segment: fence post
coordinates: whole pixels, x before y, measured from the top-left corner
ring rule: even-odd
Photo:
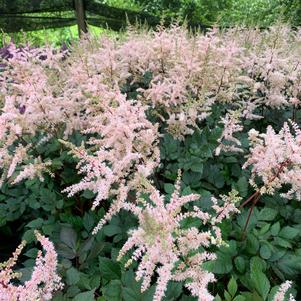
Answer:
[[[76,20],[77,18],[78,31],[79,37],[81,36],[82,32],[85,33],[87,33],[88,32],[85,17],[84,0],[74,0],[75,10]]]

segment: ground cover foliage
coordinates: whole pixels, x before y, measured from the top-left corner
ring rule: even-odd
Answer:
[[[301,94],[301,32],[280,24],[265,30],[237,28],[225,31],[214,29],[206,33],[193,33],[175,25],[168,29],[159,26],[155,32],[130,27],[124,36],[94,38],[87,36],[67,49],[17,47],[11,43],[1,50],[0,89],[0,156],[1,184],[0,205],[1,263],[13,255],[12,259],[0,265],[0,300],[153,300],[224,300],[247,301],[300,300],[301,246],[300,242],[301,140],[299,107]],[[37,238],[45,252],[38,251]]]

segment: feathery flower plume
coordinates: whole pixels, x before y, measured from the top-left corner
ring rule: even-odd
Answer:
[[[226,201],[221,208],[214,201],[217,216],[211,216],[207,213],[201,211],[198,207],[194,206],[192,210],[182,214],[181,209],[184,205],[198,200],[200,196],[196,194],[192,194],[184,196],[180,196],[180,174],[175,186],[175,190],[171,196],[169,203],[165,201],[163,196],[153,187],[149,187],[149,200],[139,199],[137,204],[130,204],[123,208],[135,214],[138,219],[139,227],[130,231],[130,237],[121,249],[117,260],[121,260],[131,249],[135,249],[126,265],[130,265],[133,261],[140,261],[136,273],[136,281],[142,280],[141,290],[144,291],[150,286],[152,276],[156,272],[158,276],[154,300],[159,301],[164,297],[167,285],[170,280],[179,281],[186,281],[186,287],[190,290],[192,295],[197,297],[201,301],[211,301],[214,299],[207,289],[208,283],[215,281],[214,275],[202,268],[202,263],[216,259],[214,254],[205,250],[212,245],[220,246],[223,242],[218,224],[221,220],[228,217],[231,212],[237,212],[237,210],[233,205],[238,197],[234,192],[234,200],[231,201],[232,197],[223,197]],[[198,220],[206,230],[202,231],[195,227],[183,228],[182,221],[189,217]]]
[[[300,201],[301,199],[301,132],[298,126],[294,122],[290,121],[292,132],[288,123],[285,123],[279,133],[276,133],[270,125],[269,125],[265,134],[261,134],[254,130],[254,129],[249,132],[249,139],[251,147],[248,159],[243,166],[244,169],[251,165],[252,176],[250,182],[257,190],[258,188],[255,182],[257,176],[260,178],[263,184],[263,185],[260,189],[260,193],[274,194],[275,190],[288,183],[292,187],[287,193],[283,193],[282,196],[289,199],[295,197]]]
[[[292,283],[291,281],[287,281],[282,284],[281,285],[279,289],[274,297],[273,301],[283,301],[285,300],[285,296],[287,292],[291,287]],[[295,300],[292,294],[290,294],[289,297],[289,301],[295,301]]]
[[[30,279],[23,284],[16,285],[10,281],[13,279],[18,278],[22,275],[19,273],[13,272],[12,268],[15,264],[20,254],[26,243],[25,240],[20,244],[9,260],[0,265],[0,301],[11,301],[18,300],[22,301],[45,300],[51,300],[53,293],[58,290],[62,289],[63,285],[60,276],[56,273],[57,265],[57,256],[52,242],[47,238],[36,231],[35,234],[37,239],[41,244],[45,252],[45,256],[40,250],[37,256],[35,265]]]

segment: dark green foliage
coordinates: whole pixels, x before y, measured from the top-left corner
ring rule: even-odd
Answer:
[[[43,159],[50,158],[55,162],[53,166],[54,178],[46,177],[44,183],[37,180],[29,180],[14,186],[6,184],[2,188],[0,198],[1,235],[8,242],[1,246],[2,261],[8,256],[22,238],[31,243],[34,236],[33,232],[36,228],[49,237],[55,244],[59,257],[59,271],[65,283],[65,289],[57,294],[53,300],[142,300],[152,300],[154,286],[144,293],[140,293],[140,284],[135,281],[133,270],[125,270],[122,263],[116,261],[117,254],[127,238],[127,232],[136,225],[136,220],[124,211],[116,216],[95,236],[91,236],[91,231],[106,210],[106,205],[95,212],[89,211],[94,195],[88,191],[68,199],[62,190],[69,185],[78,182],[79,178],[75,171],[75,162],[68,154],[63,146],[52,140],[48,145],[37,149]],[[224,238],[228,245],[217,250],[217,260],[206,264],[207,269],[215,273],[218,281],[211,289],[217,300],[238,301],[270,300],[277,286],[286,279],[293,279],[297,285],[301,272],[301,212],[300,203],[293,201],[289,202],[276,195],[262,197],[254,210],[245,233],[243,232],[246,222],[249,208],[243,208],[240,214],[230,221],[225,221],[221,226]],[[202,197],[198,203],[201,208],[211,209],[210,195],[225,194],[235,187],[245,199],[254,192],[248,183],[249,172],[241,169],[244,159],[240,154],[228,153],[217,157],[213,154],[222,129],[218,125],[220,107],[214,107],[211,117],[197,130],[183,141],[176,140],[161,127],[161,157],[162,163],[154,178],[156,186],[167,195],[172,195],[178,168],[183,171],[182,184],[183,194],[194,192],[200,193]],[[193,300],[183,287],[183,283],[170,283],[165,300]],[[35,245],[29,244],[23,257],[24,266],[19,268],[23,271],[24,279],[29,276],[37,250]],[[260,129],[266,123],[279,124],[283,116],[276,117],[272,112],[266,112],[266,120],[248,125]],[[79,146],[82,137],[76,132],[71,140]],[[185,226],[189,227],[193,221],[187,220]]]
[[[218,21],[219,16],[224,9],[230,8],[231,2],[228,0],[225,1],[221,0],[216,0],[212,1],[208,0],[174,0],[170,1],[162,0],[149,1],[145,0],[134,0],[142,6],[145,11],[153,13],[159,15],[164,15],[168,17],[172,17],[179,20],[186,20],[188,24],[193,26],[198,24],[199,25],[209,26]]]

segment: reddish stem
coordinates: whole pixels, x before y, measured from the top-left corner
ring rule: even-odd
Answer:
[[[241,204],[239,208],[243,208],[243,207],[254,199],[254,197],[255,197],[259,194],[260,194],[259,190],[258,190],[252,194],[243,204]]]
[[[252,201],[252,205],[249,211],[249,212],[246,223],[244,227],[243,234],[243,238],[245,235],[245,234],[250,218],[254,208],[257,203],[258,202],[261,195],[260,190],[258,190],[252,194],[248,199],[241,204],[239,208],[242,208],[250,202]],[[283,162],[280,165],[277,172],[276,173],[271,179],[269,179],[268,183],[272,183],[279,175],[283,170],[288,165],[292,162],[290,161],[292,160],[288,159]]]
[[[244,227],[243,233],[245,233],[249,222],[250,220],[251,215],[255,206],[259,200],[260,196],[260,194],[255,198],[257,199],[254,199],[253,203],[249,211],[249,212],[246,223]]]

